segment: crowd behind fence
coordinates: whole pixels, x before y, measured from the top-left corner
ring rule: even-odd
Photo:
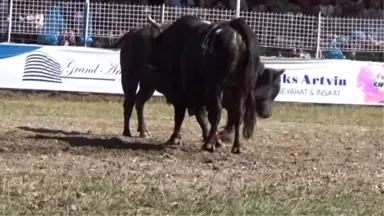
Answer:
[[[183,15],[195,15],[210,21],[228,20],[235,17],[235,11],[227,9],[176,7],[162,5],[158,6],[138,5],[119,3],[108,3],[88,1],[14,0],[0,0],[1,25],[0,30],[2,41],[21,43],[35,43],[49,45],[66,45],[91,46],[107,48],[119,37],[124,33],[147,25],[147,15],[149,14],[158,22],[173,21]],[[259,38],[261,46],[267,50],[303,50],[312,54],[312,56],[321,57],[323,52],[331,52],[335,49],[350,53],[362,53],[366,56],[375,56],[376,60],[382,59],[384,51],[384,19],[326,17],[300,14],[280,14],[267,12],[241,11],[240,14],[253,29]]]

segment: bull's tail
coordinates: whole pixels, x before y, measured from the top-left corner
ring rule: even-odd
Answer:
[[[246,46],[246,50],[244,62],[244,68],[239,68],[242,72],[244,77],[243,78],[245,86],[245,92],[246,96],[245,107],[245,111],[243,119],[243,136],[245,139],[249,139],[252,137],[256,124],[256,104],[255,99],[252,93],[252,90],[256,81],[256,75],[254,65],[255,61],[257,61],[258,53],[253,53],[258,50],[252,50],[256,47],[258,47],[258,41],[254,39],[254,34],[252,30],[246,23],[243,18],[237,18],[229,21],[229,26],[238,32],[242,37],[244,41]]]
[[[112,47],[113,48],[117,49],[118,47],[119,49],[119,45],[127,39],[125,38],[128,38],[132,33],[133,32],[129,31],[127,32],[122,36],[119,38],[117,42],[116,41]]]
[[[255,100],[252,93],[247,97],[247,98],[245,102],[245,111],[243,121],[243,131],[242,131],[244,139],[249,139],[252,137],[256,124],[256,107]]]

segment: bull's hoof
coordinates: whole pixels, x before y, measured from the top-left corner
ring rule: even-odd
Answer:
[[[216,144],[211,142],[207,142],[202,146],[202,150],[210,152],[214,152],[215,150]]]
[[[128,130],[124,130],[122,134],[123,136],[128,137],[132,137],[132,135],[130,131]]]
[[[182,146],[183,143],[181,138],[175,137],[176,138],[171,138],[164,144],[167,145],[177,145]]]
[[[225,130],[221,133],[220,137],[221,141],[225,143],[232,143],[233,141],[233,137],[231,132],[226,130]]]
[[[151,134],[147,131],[143,131],[145,132],[140,132],[140,138],[147,138],[151,137]]]
[[[208,136],[204,136],[203,134],[202,139],[205,143],[206,142],[208,141]]]
[[[233,147],[231,151],[231,153],[236,154],[240,154],[241,153],[240,148],[241,147]]]
[[[220,138],[221,137],[217,137],[216,140],[215,146],[216,148],[220,148],[223,147],[223,143]]]

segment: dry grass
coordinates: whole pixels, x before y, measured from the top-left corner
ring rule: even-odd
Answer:
[[[7,215],[108,215],[126,214],[177,215],[369,215],[383,215],[384,188],[383,145],[383,109],[376,107],[362,107],[294,105],[277,105],[273,117],[267,120],[260,120],[257,133],[252,141],[244,142],[246,149],[242,155],[232,155],[228,146],[212,154],[200,151],[200,131],[193,117],[185,120],[185,145],[177,149],[167,148],[160,144],[169,137],[173,124],[173,109],[160,102],[152,102],[146,109],[147,121],[153,137],[149,140],[122,137],[122,105],[117,98],[91,100],[85,96],[72,97],[50,96],[2,95],[0,104],[0,215]]]

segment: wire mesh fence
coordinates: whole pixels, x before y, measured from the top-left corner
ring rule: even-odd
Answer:
[[[0,0],[0,42],[2,42],[7,41],[7,37],[9,20],[9,1],[7,0]]]
[[[36,43],[51,45],[58,45],[60,37],[64,37],[73,38],[81,35],[84,28],[85,4],[80,1],[62,1],[40,0],[13,0],[11,30],[12,42],[31,43]]]
[[[228,20],[234,18],[236,14],[234,10],[163,6],[134,5],[119,3],[111,3],[88,1],[64,0],[0,0],[1,23],[0,30],[2,42],[7,40],[9,23],[11,26],[11,42],[59,45],[66,43],[73,45],[82,45],[86,44],[103,47],[107,47],[125,32],[140,28],[148,25],[147,18],[148,13],[157,21],[173,21],[183,15],[194,15],[210,21]],[[328,51],[337,48],[344,51],[353,52],[384,53],[384,19],[343,18],[310,16],[293,14],[283,14],[252,12],[242,11],[240,14],[253,29],[258,36],[262,47],[270,49],[295,49]],[[12,1],[11,11],[9,8]]]
[[[322,50],[330,50],[338,47],[345,51],[354,51],[377,52],[384,52],[384,47],[377,44],[376,42],[380,41],[384,41],[384,19],[375,19],[353,18],[337,18],[325,17],[321,19],[321,25],[320,35],[321,39],[320,46]]]
[[[261,46],[271,48],[280,48],[287,49],[298,48],[308,50],[316,49],[317,27],[318,25],[316,16],[311,16],[288,14],[265,13],[255,12],[242,12],[240,14],[254,30],[259,38]]]

